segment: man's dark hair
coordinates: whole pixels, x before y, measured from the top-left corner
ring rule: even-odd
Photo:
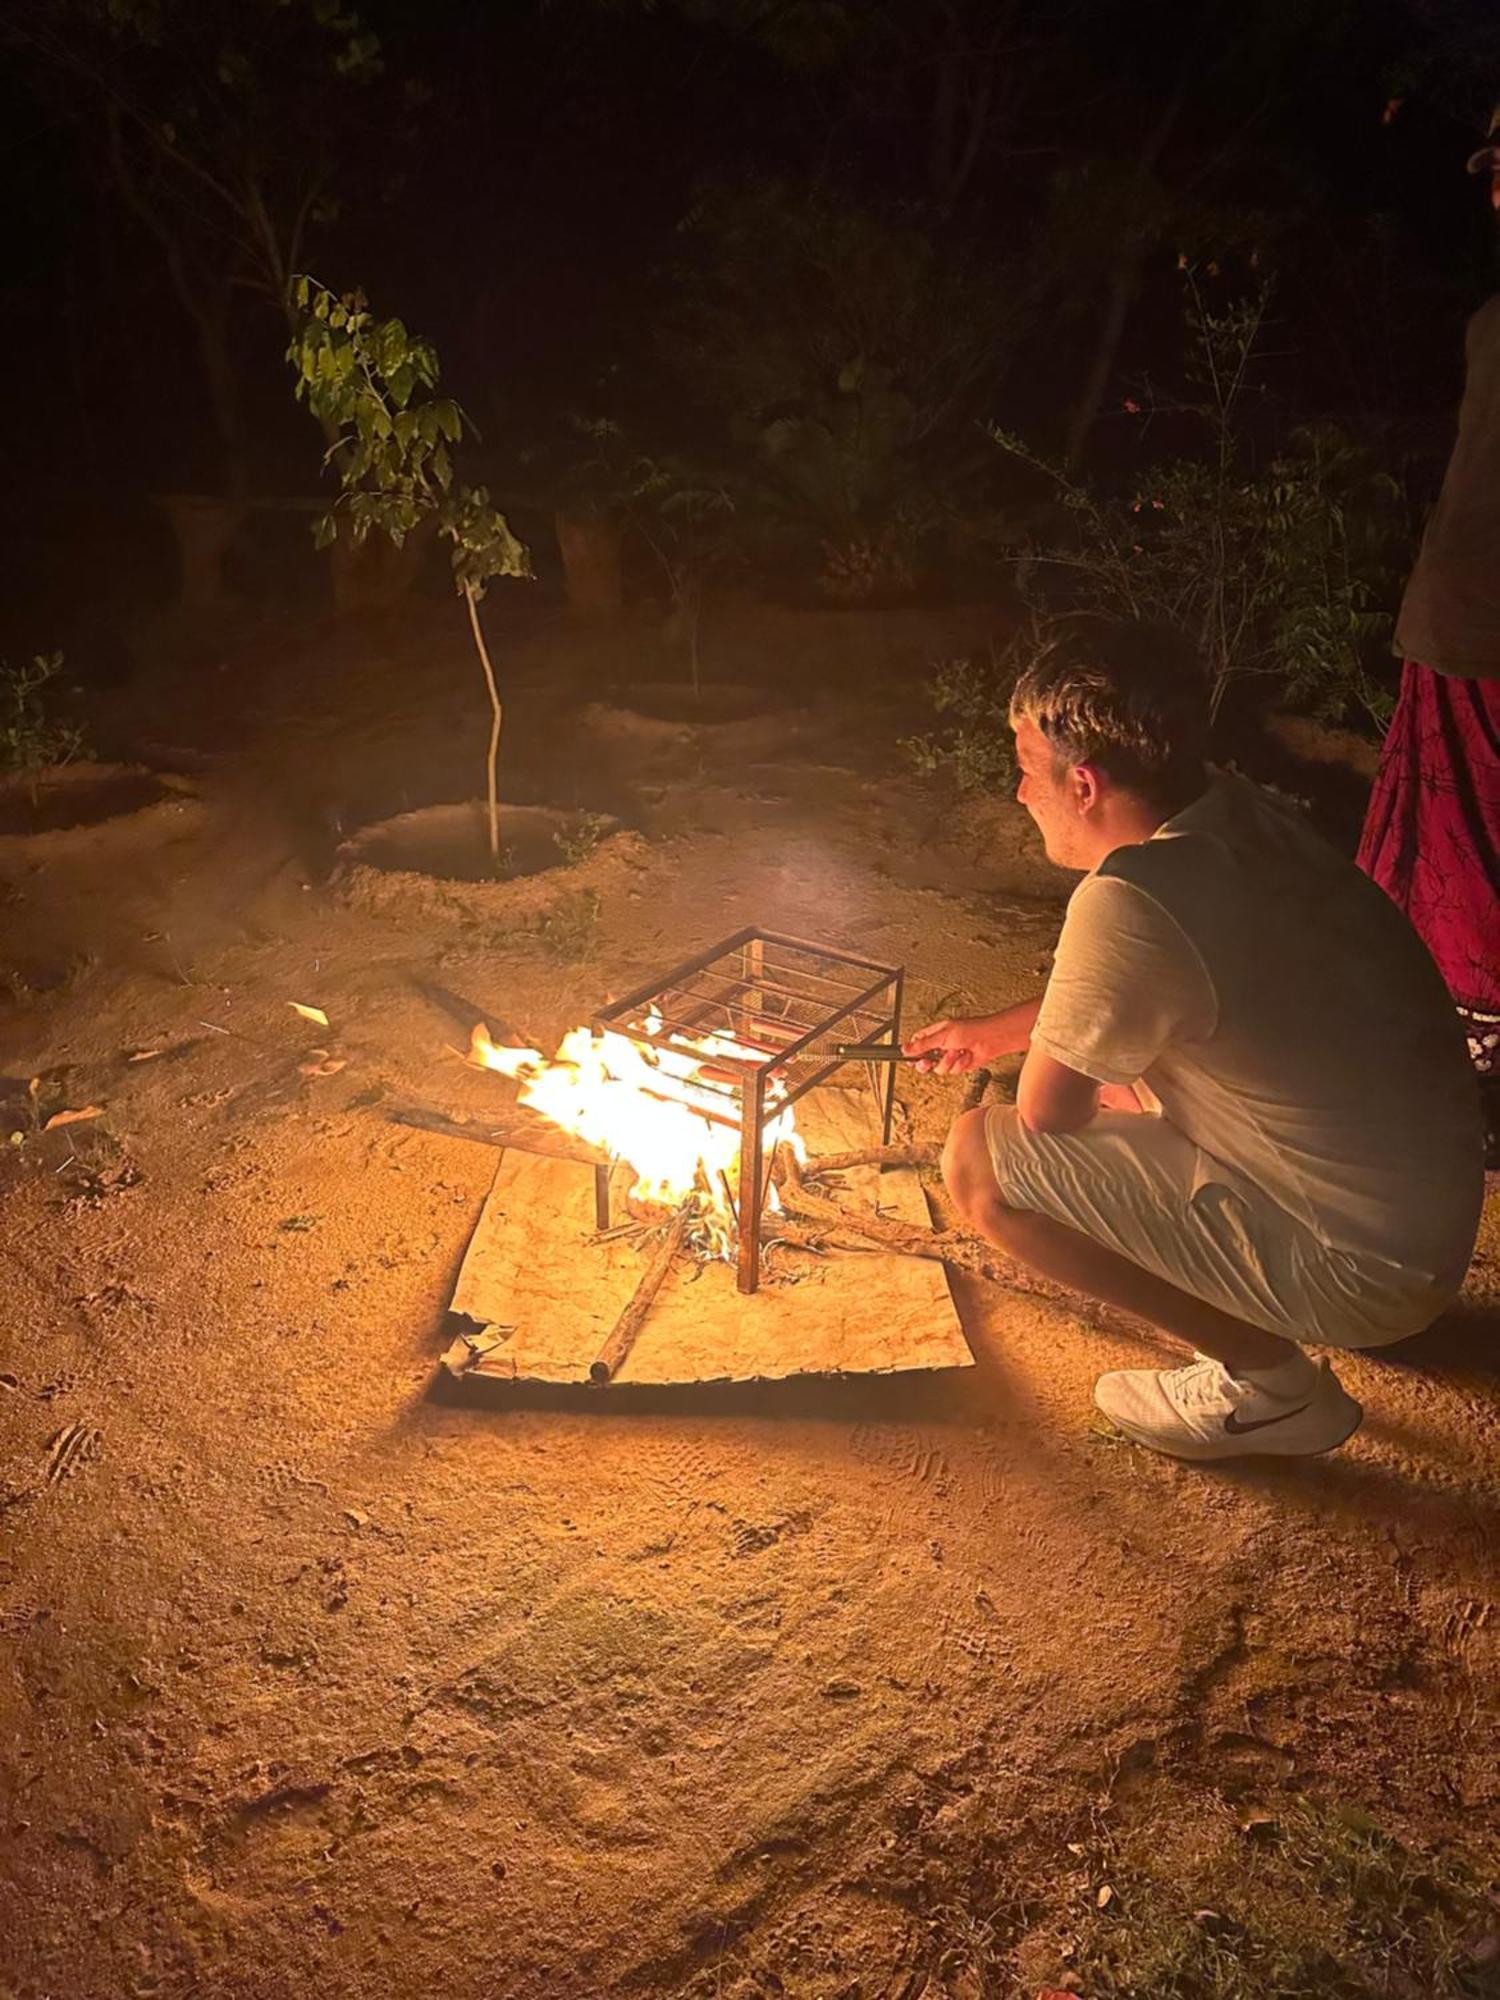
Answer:
[[[1190,643],[1175,627],[1089,619],[1057,630],[1017,679],[1010,703],[1010,722],[1031,721],[1047,741],[1060,765],[1095,764],[1117,784],[1156,805],[1178,807],[1202,790],[1209,718],[1206,678]]]

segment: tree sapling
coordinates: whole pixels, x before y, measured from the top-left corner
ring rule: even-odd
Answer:
[[[327,547],[343,529],[360,545],[375,528],[397,545],[429,519],[449,542],[455,582],[465,604],[492,711],[486,766],[489,847],[496,868],[500,861],[496,763],[503,721],[502,705],[477,606],[494,578],[531,576],[528,553],[482,487],[454,483],[450,450],[464,435],[465,421],[457,403],[436,393],[440,369],[434,346],[409,332],[399,319],[376,320],[360,291],[337,295],[307,276],[296,278],[293,293],[299,316],[287,354],[297,374],[296,393],[333,438],[327,457],[339,474],[341,493],[316,526],[318,546]]]

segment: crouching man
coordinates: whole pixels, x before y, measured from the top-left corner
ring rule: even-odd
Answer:
[[[974,1109],[954,1123],[943,1158],[947,1187],[972,1228],[1042,1274],[1149,1322],[1196,1352],[1188,1366],[1105,1373],[1094,1390],[1099,1409],[1133,1440],[1182,1459],[1320,1453],[1341,1445],[1360,1424],[1361,1407],[1306,1347],[1375,1348],[1419,1332],[1454,1298],[1469,1265],[1484,1189],[1478,1094],[1447,993],[1416,933],[1379,888],[1315,835],[1298,811],[1241,779],[1205,769],[1206,705],[1202,680],[1170,636],[1141,627],[1099,627],[1056,644],[1020,677],[1010,713],[1021,777],[1018,792],[1054,864],[1079,872],[1043,996],[984,1018],[937,1021],[904,1045],[946,1075],[1025,1050],[1016,1105]]]

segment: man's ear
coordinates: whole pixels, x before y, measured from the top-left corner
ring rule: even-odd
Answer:
[[[1076,809],[1081,813],[1088,813],[1097,809],[1104,796],[1103,776],[1098,767],[1090,763],[1083,763],[1072,767],[1069,773],[1069,783]]]

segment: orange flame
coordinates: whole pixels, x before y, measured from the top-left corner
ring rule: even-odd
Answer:
[[[618,1033],[575,1028],[564,1036],[552,1060],[535,1049],[496,1045],[482,1022],[472,1030],[468,1061],[520,1081],[519,1101],[599,1151],[626,1162],[637,1176],[630,1193],[642,1201],[676,1206],[697,1192],[721,1250],[727,1250],[733,1218],[729,1192],[737,1196],[740,1130],[706,1114],[725,1111],[725,1093],[702,1081],[704,1072],[753,1061],[753,1053],[729,1037],[713,1033],[695,1040],[691,1051],[639,1044]],[[790,1107],[766,1121],[765,1144],[789,1143],[799,1160],[807,1157]]]

